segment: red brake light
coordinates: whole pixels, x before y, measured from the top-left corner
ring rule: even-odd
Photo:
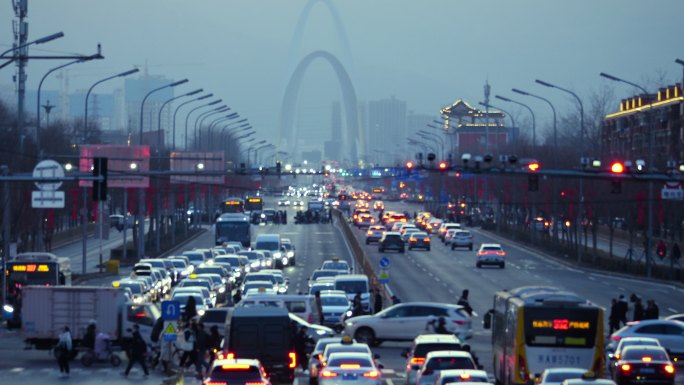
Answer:
[[[342,364],[341,363],[340,368],[345,369],[358,369],[360,368],[360,364]]]
[[[621,370],[624,371],[629,371],[631,369],[631,365],[627,364],[623,364],[622,366],[621,364]]]
[[[246,382],[245,385],[265,385],[265,383],[263,382]]]
[[[652,357],[648,356],[644,356],[643,358],[642,356],[642,361],[645,362],[650,362],[652,361]]]
[[[415,357],[410,360],[411,365],[412,364],[423,364],[425,362],[425,358]]]
[[[321,376],[327,378],[336,377],[337,375],[337,373],[329,371],[330,370],[324,370],[321,372]]]
[[[669,374],[674,374],[674,369],[673,365],[667,364],[664,366],[664,370]]]
[[[429,243],[430,242],[430,238],[426,238],[425,237],[424,242],[428,242]]]
[[[374,370],[363,374],[364,377],[373,378],[377,378],[381,375],[380,374],[378,371]]]
[[[464,373],[460,375],[460,378],[463,379],[470,379],[471,377],[472,376],[468,373]]]
[[[466,322],[465,321],[457,320],[453,320],[453,323],[460,325],[465,325]]]
[[[614,336],[611,336],[611,340],[616,341],[620,341],[621,339],[621,337],[616,335],[612,335]]]
[[[295,352],[291,352],[287,354],[290,360],[288,367],[292,369],[295,369],[297,364],[297,359],[296,354]]]
[[[227,385],[227,382],[215,381],[211,381],[204,383],[204,385]]]

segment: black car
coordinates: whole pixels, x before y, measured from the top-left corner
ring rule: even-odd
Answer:
[[[387,250],[395,250],[401,253],[405,253],[405,245],[400,233],[396,232],[385,232],[381,238],[379,242],[379,246],[378,248],[379,252],[383,252]]]
[[[675,380],[675,368],[666,351],[663,347],[655,346],[627,346],[623,351],[615,366],[613,378],[617,385],[626,385],[640,383],[673,385]]]

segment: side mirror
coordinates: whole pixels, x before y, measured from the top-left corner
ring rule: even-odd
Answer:
[[[491,310],[486,313],[485,314],[483,318],[483,328],[485,329],[489,329],[491,328],[492,316],[492,310]]]

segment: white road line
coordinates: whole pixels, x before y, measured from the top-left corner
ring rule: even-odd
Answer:
[[[678,314],[679,313],[676,309],[669,307],[667,310],[672,313],[674,314]]]
[[[388,378],[389,379],[385,379],[386,383],[388,384],[386,385],[394,385],[392,380]]]
[[[595,277],[589,276],[588,279],[591,280],[595,281],[597,279]]]
[[[435,277],[435,281],[440,282],[441,282],[441,279],[439,277]]]

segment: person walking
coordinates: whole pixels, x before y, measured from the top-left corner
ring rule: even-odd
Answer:
[[[469,291],[468,289],[464,289],[457,303],[457,305],[463,306],[464,310],[472,317],[473,313],[473,310],[469,303],[468,297],[469,295]]]
[[[617,301],[616,308],[616,316],[618,321],[617,324],[618,327],[626,325],[627,321],[628,305],[623,294],[620,294]]]
[[[182,333],[183,339],[179,347],[182,351],[182,353],[179,364],[181,368],[187,368],[194,360],[194,353],[195,335],[191,327],[186,323]]]
[[[320,325],[324,325],[324,319],[325,319],[323,311],[321,298],[320,295],[320,291],[316,291],[314,295],[316,309],[318,313],[318,320]]]
[[[360,294],[358,294],[358,295],[354,297],[352,307],[352,313],[351,317],[355,317],[357,316],[364,315],[364,312]]]
[[[201,321],[197,325],[196,335],[195,352],[195,358],[196,378],[201,379],[203,378],[203,367],[207,373],[210,368],[210,364],[207,362],[206,357],[208,353],[210,341],[210,336],[204,329],[204,325]]]
[[[672,247],[671,253],[670,257],[675,261],[679,261],[679,260],[681,257],[681,252],[679,247],[677,243],[674,243]]]
[[[186,305],[183,319],[186,324],[191,322],[190,321],[197,315],[196,305],[196,301],[194,296],[189,296]]]
[[[380,290],[376,289],[374,293],[374,304],[373,311],[375,315],[383,309],[383,299]]]
[[[641,298],[637,296],[634,300],[633,319],[633,321],[640,321],[644,319],[644,309]]]
[[[141,335],[139,330],[139,327],[136,323],[133,328],[133,335],[131,344],[130,348],[131,352],[129,359],[129,362],[123,375],[127,377],[134,363],[137,362],[142,366],[145,376],[149,375],[148,369],[145,363],[145,356],[147,352],[147,345]]]
[[[69,326],[64,326],[63,330],[59,337],[57,345],[55,348],[55,356],[56,356],[62,378],[68,378],[70,374],[69,361],[70,357],[70,353],[73,347],[72,337]]]
[[[647,302],[646,308],[644,310],[644,319],[658,319],[659,317],[659,308],[653,299],[648,299]]]
[[[619,329],[620,321],[618,317],[618,303],[617,299],[613,298],[612,300],[611,298],[611,304],[609,318],[609,334],[612,334],[615,330]]]
[[[221,348],[221,344],[222,338],[218,331],[218,326],[214,325],[210,327],[209,340],[209,349],[210,357],[212,362],[215,360],[216,354]]]
[[[312,342],[312,338],[308,336],[308,326],[301,326],[295,335],[294,340],[294,349],[300,363],[302,371],[306,371],[308,362],[307,355],[307,344]]]

